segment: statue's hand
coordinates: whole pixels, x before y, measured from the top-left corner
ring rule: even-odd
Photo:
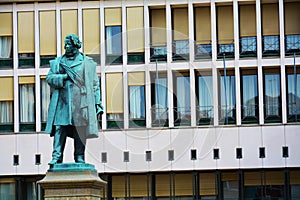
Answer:
[[[69,78],[68,74],[63,74],[63,79],[66,80]]]

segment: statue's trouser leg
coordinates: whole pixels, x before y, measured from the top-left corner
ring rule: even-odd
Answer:
[[[60,126],[56,126],[55,129],[55,133],[54,137],[53,146],[52,161],[50,163],[54,164],[58,163],[62,163],[63,159],[63,154],[65,146],[67,135],[67,133],[64,128]]]
[[[73,134],[74,132],[74,159],[76,163],[84,163],[85,161],[85,154],[86,138],[85,133],[86,135],[86,127],[84,126],[80,126],[78,127],[74,127]]]

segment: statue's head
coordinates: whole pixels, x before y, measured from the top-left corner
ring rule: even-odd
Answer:
[[[80,42],[82,41],[80,41],[78,36],[74,34],[68,34],[65,38],[64,43],[65,43],[64,47],[65,51],[65,55],[68,57],[72,57],[78,53],[80,48],[81,48],[82,43]]]

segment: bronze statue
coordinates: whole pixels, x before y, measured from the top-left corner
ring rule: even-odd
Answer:
[[[51,97],[48,113],[48,117],[46,127],[46,133],[48,133],[54,137],[52,159],[48,165],[52,165],[63,162],[63,153],[67,137],[70,137],[74,139],[74,159],[76,163],[85,163],[85,153],[86,139],[98,137],[98,125],[97,116],[103,114],[103,108],[100,99],[100,93],[99,80],[96,71],[96,63],[89,57],[80,52],[81,44],[78,36],[74,34],[68,34],[65,39],[64,50],[65,48],[65,54],[50,61],[50,69],[47,75],[46,80],[53,91]]]

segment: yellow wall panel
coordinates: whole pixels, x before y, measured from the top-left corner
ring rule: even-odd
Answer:
[[[173,18],[174,30],[174,40],[188,40],[189,36],[188,17],[188,9],[186,8],[174,8],[173,10],[173,14],[174,20]]]
[[[216,195],[216,188],[215,177],[215,173],[201,173],[200,176],[200,195]]]
[[[276,4],[263,4],[262,7],[262,32],[263,36],[266,36],[279,35],[279,10],[277,2]]]
[[[100,14],[99,9],[87,9],[83,10],[83,38],[84,52],[87,54],[100,54]]]
[[[12,16],[12,13],[0,13],[0,36],[12,36],[13,34]]]
[[[240,36],[243,37],[252,36],[256,36],[256,10],[255,5],[242,5],[239,7],[239,11],[240,21],[239,20],[240,28]]]
[[[34,12],[18,12],[18,52],[21,53],[34,53],[34,37],[35,39],[34,30]]]
[[[145,175],[131,175],[130,178],[130,193],[131,197],[146,197],[148,195],[147,192],[147,176]]]
[[[193,194],[192,178],[192,174],[191,173],[189,174],[176,174],[175,177],[175,193],[177,197],[177,195],[184,196],[192,196]]]
[[[284,16],[285,22],[285,33],[288,34],[300,34],[300,22],[299,24],[300,16],[300,2],[294,2],[292,3],[286,3],[285,6],[285,18]]]
[[[128,73],[128,85],[135,86],[140,86],[138,85],[142,86],[145,85],[145,73],[143,72],[132,72]]]
[[[118,26],[122,25],[122,12],[121,8],[105,8],[105,26]]]
[[[78,35],[78,21],[77,10],[62,10],[61,13],[61,29],[62,47],[62,52],[64,52],[64,40],[67,34],[74,34]]]
[[[211,18],[210,7],[198,7],[196,8],[195,9],[195,22],[196,36],[196,40],[197,44],[206,44],[210,43],[211,37]]]
[[[234,38],[234,34],[233,15],[233,7],[231,6],[219,6],[217,9],[217,18],[218,22],[217,26],[218,36],[218,43],[221,44],[231,44]]]
[[[13,77],[1,77],[0,80],[0,101],[12,101],[14,98],[14,92],[13,81]]]
[[[114,113],[123,113],[123,77],[122,79],[123,74],[121,73],[110,73],[106,74],[106,97],[107,111],[105,111],[109,114]]]
[[[166,14],[165,9],[155,9],[151,10],[151,28],[152,46],[165,46],[166,44]]]
[[[19,78],[19,84],[34,84],[35,82],[35,77],[33,76],[22,76],[20,77]]]
[[[127,44],[128,52],[144,52],[144,14],[143,7],[130,7],[128,8],[127,9]]]
[[[116,198],[117,197],[123,197],[124,199],[125,195],[125,177],[123,176],[112,176],[112,197]]]
[[[169,197],[170,195],[170,175],[168,174],[159,174],[161,175],[156,175],[156,196],[159,197]]]
[[[55,11],[41,11],[39,15],[40,36],[40,54],[43,55],[56,55],[56,16]]]
[[[298,170],[294,170],[290,172],[290,184],[293,185],[300,185],[300,171]]]

